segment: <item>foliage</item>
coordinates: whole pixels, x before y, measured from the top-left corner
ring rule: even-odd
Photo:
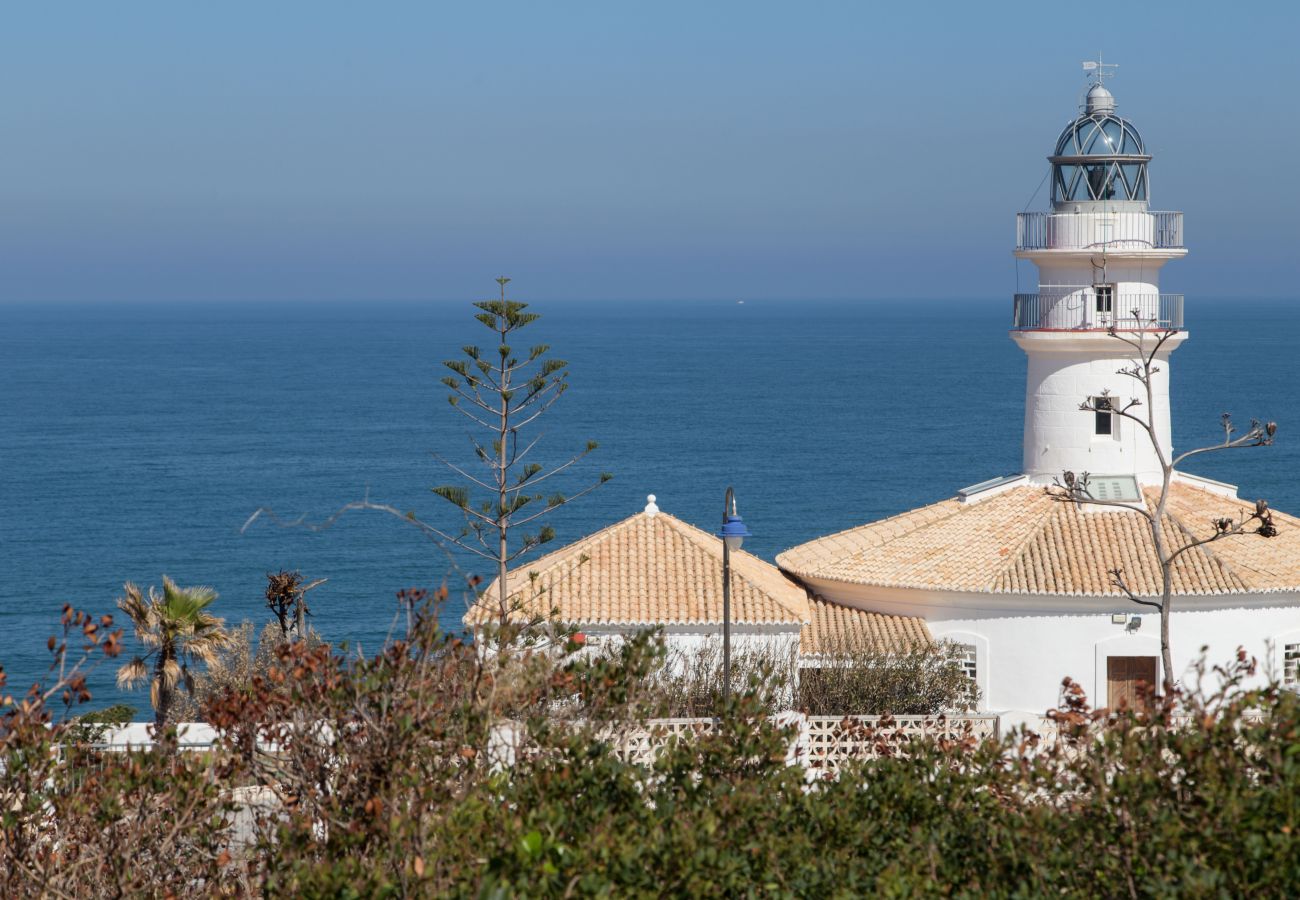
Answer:
[[[961,648],[949,642],[919,644],[901,651],[887,652],[875,646],[845,646],[820,655],[814,667],[802,665],[793,645],[786,648],[742,644],[733,654],[731,664],[732,692],[747,692],[769,714],[791,709],[814,715],[933,715],[971,711],[979,699],[978,689],[960,666]],[[663,664],[651,675],[647,685],[660,715],[668,717],[714,716],[723,704],[723,667],[721,647],[717,641],[707,641],[695,649],[668,649]]]
[[[115,704],[106,708],[76,717],[72,725],[71,735],[74,741],[80,743],[92,743],[100,741],[111,728],[128,724],[132,722],[137,712],[135,707],[125,704]]]
[[[177,690],[182,686],[192,694],[194,686],[194,675],[189,666],[194,661],[211,662],[230,641],[222,620],[207,611],[218,595],[209,587],[180,588],[168,577],[164,576],[162,593],[151,587],[146,600],[137,586],[128,582],[124,587],[125,596],[118,600],[118,606],[131,621],[137,640],[149,649],[144,655],[135,657],[120,667],[117,674],[118,686],[128,688],[148,679],[150,687],[150,702],[155,711],[155,722],[160,728],[168,723]],[[152,677],[147,663],[153,658]]]
[[[51,721],[50,704],[85,697],[79,666],[66,669],[45,692],[6,703],[0,723],[0,893],[6,896],[215,894],[270,896],[908,896],[936,894],[1014,896],[1285,896],[1300,878],[1300,699],[1274,686],[1245,690],[1251,660],[1204,673],[1203,689],[1154,702],[1149,711],[1094,711],[1072,682],[1053,718],[1058,740],[1018,731],[997,741],[918,741],[812,782],[786,759],[791,736],[767,716],[759,693],[740,692],[721,710],[716,730],[670,744],[648,768],[623,761],[609,737],[650,712],[657,700],[646,685],[665,658],[661,643],[643,634],[605,655],[578,653],[580,636],[525,648],[504,641],[490,654],[438,630],[436,611],[427,605],[415,610],[410,628],[371,659],[343,658],[324,645],[277,643],[273,668],[209,701],[206,714],[225,736],[208,754],[152,751],[104,761],[98,769],[69,765],[68,726]],[[114,650],[101,640],[87,642],[91,655]]]
[[[258,638],[254,638],[255,626],[247,621],[229,632],[229,641],[208,660],[205,670],[193,677],[193,691],[175,696],[171,719],[176,723],[202,721],[203,710],[209,701],[228,692],[236,692],[249,688],[255,678],[267,678],[276,664],[277,657],[276,650],[286,639],[277,622],[266,624]],[[308,628],[300,639],[311,648],[324,644],[314,630]]]
[[[492,566],[497,591],[492,599],[500,635],[512,636],[516,630],[530,630],[546,618],[520,614],[520,610],[538,598],[530,585],[511,597],[506,577],[512,563],[555,538],[554,530],[546,521],[550,514],[613,478],[610,473],[602,473],[592,482],[569,494],[554,489],[576,471],[572,468],[599,446],[592,440],[562,463],[546,466],[534,455],[542,435],[527,437],[536,423],[569,388],[567,361],[549,357],[550,346],[539,343],[522,352],[512,345],[521,330],[541,318],[524,303],[506,299],[506,287],[511,278],[498,277],[500,298],[475,303],[475,319],[492,332],[494,346],[483,348],[473,345],[461,347],[462,357],[443,363],[450,374],[443,378],[451,407],[472,423],[472,458],[465,466],[434,454],[460,481],[433,487],[431,492],[456,508],[464,526],[458,531],[426,522],[413,510],[372,501],[367,490],[366,498],[346,504],[322,522],[309,523],[304,515],[287,521],[266,505],[255,510],[240,528],[243,533],[263,516],[282,527],[303,527],[317,532],[329,528],[350,510],[381,511],[418,530],[445,552],[452,568],[461,573],[460,561],[469,556]],[[268,605],[287,626],[288,597],[268,587]],[[466,585],[475,590],[485,579],[473,574],[465,576]],[[457,559],[453,547],[463,552]]]
[[[507,277],[499,277],[500,299],[474,303],[479,312],[475,318],[493,333],[496,347],[485,350],[471,344],[462,348],[463,358],[444,362],[451,374],[443,378],[451,406],[487,435],[485,439],[471,437],[474,454],[473,471],[438,457],[462,482],[434,487],[432,492],[460,510],[466,527],[457,535],[444,535],[459,548],[492,564],[496,574],[498,622],[503,627],[523,598],[508,596],[507,573],[510,565],[532,550],[554,538],[554,529],[540,523],[548,514],[613,477],[603,472],[597,482],[569,496],[541,485],[564,472],[597,448],[595,441],[563,463],[548,468],[529,456],[540,438],[521,441],[521,433],[553,406],[568,388],[567,361],[547,356],[550,346],[540,343],[521,353],[511,345],[518,332],[541,317],[527,310],[528,304],[506,299]],[[477,490],[487,496],[478,502],[472,498]]]
[[[980,698],[978,688],[961,666],[962,648],[951,642],[917,644],[900,651],[887,652],[875,647],[850,647],[842,651],[823,654],[815,668],[805,667],[799,677],[798,708],[812,715],[931,715],[972,711]]]
[[[305,595],[311,590],[325,583],[326,579],[320,579],[304,586],[301,572],[282,570],[277,573],[267,573],[268,583],[265,594],[268,607],[276,618],[280,633],[280,640],[287,640],[292,635],[305,635],[307,630],[306,619],[310,612]]]
[[[687,650],[676,647],[666,650],[662,664],[651,673],[647,686],[655,701],[656,712],[662,717],[684,717],[713,716],[722,708],[724,671],[721,643],[715,640],[708,640],[698,647]],[[790,708],[797,671],[797,662],[793,645],[787,649],[742,644],[733,650],[731,664],[731,688],[733,693],[749,693],[764,712],[773,713]]]

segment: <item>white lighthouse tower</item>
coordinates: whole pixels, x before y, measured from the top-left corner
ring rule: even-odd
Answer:
[[[1083,64],[1091,82],[1078,116],[1061,133],[1051,157],[1051,211],[1018,214],[1016,257],[1032,261],[1039,271],[1037,292],[1015,295],[1012,337],[1028,356],[1022,471],[1035,483],[1048,483],[1066,470],[1102,476],[1103,488],[1129,495],[1141,484],[1159,483],[1161,475],[1150,437],[1134,423],[1108,413],[1080,411],[1081,401],[1107,393],[1121,400],[1135,396],[1136,382],[1116,371],[1133,361],[1134,350],[1111,334],[1111,328],[1133,339],[1174,331],[1161,348],[1152,415],[1158,438],[1166,451],[1172,450],[1169,420],[1169,354],[1183,342],[1183,295],[1160,293],[1159,276],[1165,262],[1185,256],[1181,212],[1153,212],[1149,207],[1149,156],[1137,128],[1116,113],[1116,99],[1103,83],[1112,66],[1099,62]],[[1111,499],[1138,499],[1135,494]]]
[[[1184,341],[1182,296],[1160,293],[1159,277],[1165,262],[1184,256],[1181,212],[1153,212],[1149,206],[1149,155],[1136,128],[1118,115],[1115,98],[1102,82],[1108,66],[1085,63],[1090,79],[1081,108],[1059,137],[1051,155],[1051,208],[1019,215],[1016,254],[1038,268],[1037,292],[1015,295],[1012,337],[1028,357],[1022,472],[959,489],[954,497],[799,545],[776,556],[778,566],[828,605],[896,618],[922,618],[933,637],[960,645],[967,674],[977,683],[985,710],[1037,715],[1056,704],[1063,677],[1070,676],[1100,705],[1114,706],[1132,697],[1136,683],[1158,684],[1163,679],[1158,620],[1130,598],[1160,598],[1164,577],[1146,517],[1156,511],[1162,476],[1151,438],[1138,422],[1118,416],[1088,398],[1140,399],[1162,449],[1172,451],[1169,418],[1169,355]],[[1300,520],[1277,511],[1278,534],[1268,540],[1240,537],[1201,544],[1181,555],[1172,575],[1172,678],[1182,678],[1206,646],[1211,661],[1226,660],[1242,646],[1285,682],[1300,687]],[[1166,529],[1204,539],[1218,516],[1242,516],[1254,505],[1238,499],[1233,486],[1175,471],[1165,498]],[[1043,487],[1068,471],[1089,473],[1091,494],[1114,505],[1063,503]],[[1159,367],[1148,409],[1145,387],[1117,371],[1132,366],[1136,352],[1126,339],[1159,348]],[[1123,570],[1126,590],[1110,574]]]

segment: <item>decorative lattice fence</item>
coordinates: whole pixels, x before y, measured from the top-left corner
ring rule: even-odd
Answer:
[[[919,738],[958,742],[974,742],[998,736],[998,717],[973,715],[942,717],[911,716],[893,717],[871,716],[806,716],[787,712],[775,717],[776,723],[789,727],[794,735],[788,757],[789,761],[815,769],[832,769],[849,760],[866,760],[905,753],[908,743]],[[718,720],[710,718],[652,719],[641,726],[624,728],[609,735],[621,759],[640,764],[651,764],[661,749],[674,740],[689,740],[718,729]]]

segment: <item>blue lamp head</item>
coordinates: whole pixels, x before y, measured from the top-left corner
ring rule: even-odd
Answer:
[[[723,523],[717,536],[722,538],[729,550],[737,550],[741,547],[744,538],[752,536],[741,517],[733,512],[725,515]]]

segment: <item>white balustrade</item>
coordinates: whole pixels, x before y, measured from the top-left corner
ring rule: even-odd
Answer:
[[[1089,211],[1068,213],[1030,212],[1018,213],[1016,250],[1143,250],[1184,248],[1182,212],[1120,211]]]
[[[1096,289],[1090,286],[1038,293],[1014,294],[1012,327],[1017,330],[1107,330],[1114,328],[1119,331],[1149,330],[1162,331],[1183,329],[1183,294],[1171,294],[1118,292],[1104,296],[1099,304]]]

